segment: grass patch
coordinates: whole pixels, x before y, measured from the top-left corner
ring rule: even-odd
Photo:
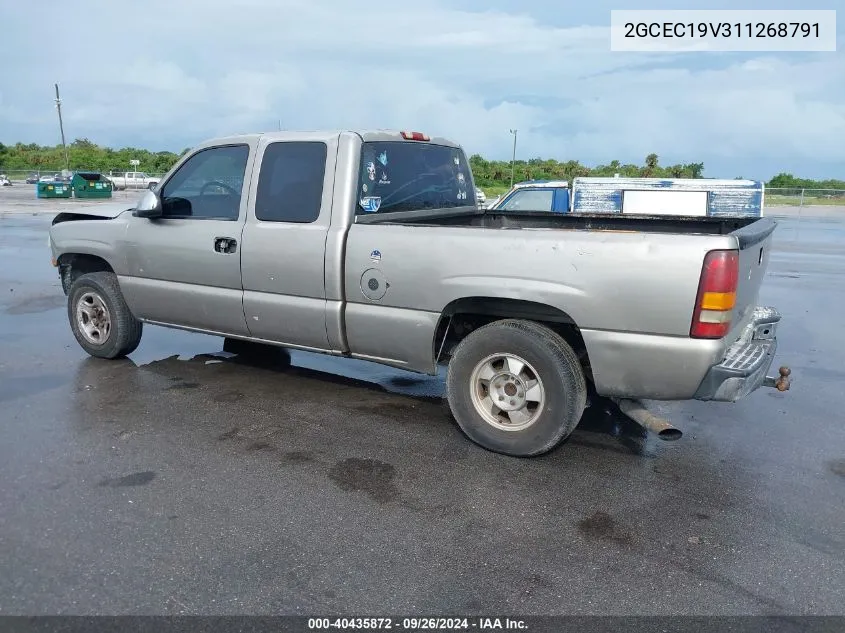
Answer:
[[[510,188],[509,186],[495,185],[486,186],[478,185],[480,189],[484,192],[488,199],[501,195],[508,191]]]
[[[816,205],[831,206],[845,206],[845,198],[841,197],[817,197],[805,196],[802,201],[801,196],[791,196],[775,195],[765,194],[765,206],[812,206]]]

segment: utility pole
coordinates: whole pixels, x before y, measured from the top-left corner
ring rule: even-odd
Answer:
[[[514,136],[513,147],[513,152],[511,164],[511,187],[513,187],[514,181],[515,158],[516,152],[517,135],[518,129],[510,129],[510,133]]]
[[[66,147],[61,110],[61,102],[59,94],[59,89],[58,84],[54,84],[56,96],[55,100],[58,113],[59,122],[60,126],[61,138],[65,159],[65,169],[69,172],[69,161],[67,147]]]

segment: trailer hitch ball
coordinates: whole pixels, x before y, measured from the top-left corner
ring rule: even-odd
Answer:
[[[779,377],[775,383],[776,388],[781,392],[789,390],[790,386],[790,381],[791,369],[785,366],[779,367]]]

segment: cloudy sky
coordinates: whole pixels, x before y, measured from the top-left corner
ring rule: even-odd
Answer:
[[[839,14],[837,53],[619,53],[610,51],[610,9],[754,8],[727,0],[614,2],[605,0],[566,4],[553,0],[392,0],[134,0],[37,1],[32,10],[10,0],[0,0],[0,142],[58,143],[59,135],[53,100],[53,82],[61,85],[67,140],[84,137],[101,144],[178,150],[217,135],[279,129],[354,128],[413,129],[456,139],[471,153],[509,160],[512,141],[509,128],[518,128],[518,157],[576,159],[588,165],[617,160],[641,163],[647,153],[657,152],[662,164],[704,161],[706,176],[768,178],[782,170],[809,177],[845,177],[845,10]],[[816,0],[813,9],[836,9],[840,0]],[[801,8],[779,0],[766,0],[766,8]]]

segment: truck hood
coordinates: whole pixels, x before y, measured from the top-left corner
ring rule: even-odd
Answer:
[[[124,201],[120,202],[113,202],[87,205],[61,211],[60,213],[78,215],[85,215],[102,218],[114,218],[124,212],[135,208],[134,203]]]

